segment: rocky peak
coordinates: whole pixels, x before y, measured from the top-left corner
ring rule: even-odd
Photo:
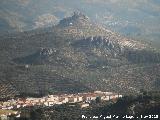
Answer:
[[[74,15],[71,17],[74,19],[80,19],[85,20],[89,20],[89,18],[87,16],[80,12],[74,12]]]
[[[65,18],[64,19],[60,21],[59,26],[65,27],[70,26],[74,26],[85,25],[89,23],[89,18],[87,16],[80,12],[74,12],[73,16]]]

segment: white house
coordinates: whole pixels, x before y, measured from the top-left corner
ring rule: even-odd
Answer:
[[[49,103],[48,101],[48,106],[53,106],[54,104],[53,100],[52,102],[51,100]]]
[[[109,101],[110,97],[108,96],[102,96],[101,99],[105,101]]]
[[[82,96],[78,96],[77,99],[78,102],[82,102],[83,101],[83,97]]]

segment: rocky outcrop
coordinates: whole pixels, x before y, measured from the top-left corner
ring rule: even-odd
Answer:
[[[64,19],[60,21],[59,26],[63,27],[72,26],[85,25],[89,23],[89,18],[83,14],[79,12],[74,12],[74,15],[72,17],[64,18]]]
[[[57,52],[57,50],[56,49],[48,48],[41,48],[40,52],[39,50],[39,55],[42,56],[48,56],[52,55],[52,54]]]

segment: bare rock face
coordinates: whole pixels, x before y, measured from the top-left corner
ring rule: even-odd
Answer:
[[[59,26],[67,27],[68,26],[72,26],[85,25],[89,23],[89,18],[83,14],[79,12],[80,13],[74,12],[74,15],[71,17],[66,18],[60,21]]]
[[[51,48],[41,48],[40,52],[38,53],[42,56],[49,56],[56,52],[56,50]]]
[[[26,64],[41,64],[50,62],[52,57],[56,56],[57,52],[58,51],[54,48],[47,48],[43,47],[45,48],[40,48],[40,50],[39,50],[34,53],[27,56],[21,57],[15,59],[13,60],[17,63]]]

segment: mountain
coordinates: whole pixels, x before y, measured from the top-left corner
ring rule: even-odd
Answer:
[[[160,56],[159,52],[148,44],[124,37],[105,28],[98,24],[95,24],[90,18],[79,12],[75,12],[73,16],[63,19],[56,25],[52,27],[44,29],[40,29],[12,34],[8,34],[1,36],[0,45],[1,54],[0,55],[0,77],[1,81],[0,86],[9,86],[2,89],[1,92],[5,91],[9,93],[10,89],[6,89],[10,86],[15,90],[15,94],[18,94],[26,96],[44,95],[51,94],[67,93],[84,92],[96,90],[109,91],[114,91],[123,94],[135,94],[139,93],[141,89],[150,90],[159,90]]]
[[[73,11],[80,11],[88,15],[92,19],[96,22],[100,23],[112,30],[117,32],[128,37],[139,40],[148,41],[153,45],[159,48],[160,44],[159,39],[160,26],[159,28],[160,21],[159,23],[160,15],[160,7],[159,9],[160,2],[157,0],[150,1],[152,0],[109,0],[70,0],[65,1],[65,0],[26,0],[11,0],[13,1],[0,0],[1,4],[0,5],[0,33],[8,31],[26,31],[38,28],[42,28],[58,24],[58,21],[73,14]]]

